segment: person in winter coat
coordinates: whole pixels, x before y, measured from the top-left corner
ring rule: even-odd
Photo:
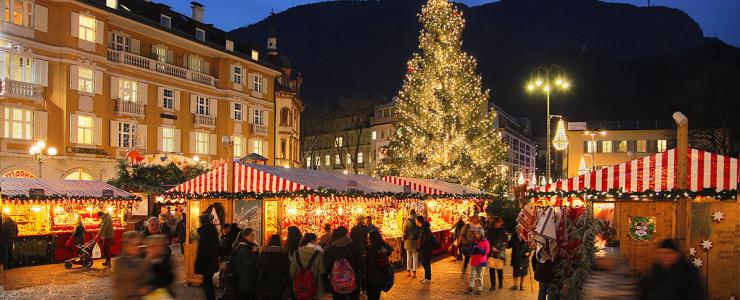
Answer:
[[[597,266],[587,278],[583,286],[583,299],[596,300],[633,300],[638,299],[637,280],[631,274],[631,268],[621,256],[618,247],[607,247],[597,253]],[[557,298],[548,296],[548,300]],[[537,276],[535,271],[535,277]]]
[[[369,242],[367,251],[366,264],[367,280],[366,284],[368,300],[379,300],[382,290],[387,287],[393,282],[392,276],[394,276],[394,273],[389,261],[389,255],[393,252],[393,248],[385,242],[380,233],[376,230],[369,233]]]
[[[222,234],[219,240],[219,255],[222,261],[227,261],[231,256],[233,244],[234,246],[237,239],[237,237],[241,231],[235,224],[224,224],[222,228]]]
[[[150,235],[145,239],[145,243],[148,249],[153,249],[154,252],[159,254],[158,256],[154,257],[150,266],[148,274],[146,276],[146,281],[143,288],[149,293],[160,289],[174,298],[174,295],[170,287],[175,278],[171,262],[171,250],[168,246],[168,242],[169,238],[164,234]]]
[[[359,216],[357,218],[357,223],[350,231],[350,237],[357,248],[360,252],[362,261],[365,261],[367,243],[367,239],[370,228],[366,225],[365,221],[365,217]],[[357,272],[363,277],[365,273],[365,263],[359,265],[361,269]],[[363,292],[365,289],[364,284],[366,279],[362,278],[359,279],[362,285],[361,288]]]
[[[471,249],[469,253],[471,254],[470,264],[471,268],[471,272],[468,293],[478,295],[482,293],[484,284],[483,283],[484,269],[487,269],[487,258],[490,251],[490,247],[489,243],[485,238],[484,230],[481,228],[476,228],[474,232],[474,238],[471,244]]]
[[[410,277],[416,278],[416,272],[418,264],[418,244],[420,228],[416,224],[416,213],[414,209],[412,209],[408,218],[405,220],[403,228],[403,245],[406,252],[406,264],[407,276]]]
[[[148,271],[153,260],[161,254],[154,249],[146,248],[146,254],[142,257],[140,246],[144,237],[142,233],[137,231],[128,231],[123,234],[122,241],[122,252],[120,256],[115,259],[115,266],[112,273],[113,291],[113,300],[141,299],[147,291],[141,289],[145,275]]]
[[[287,238],[285,244],[284,250],[289,258],[297,250],[300,245],[302,238],[302,234],[299,228],[295,226],[290,226],[287,230]]]
[[[242,300],[251,299],[255,300],[258,299],[258,270],[259,248],[256,242],[256,234],[252,228],[247,228],[242,230],[238,233],[237,238],[234,243],[231,257],[229,261],[229,271],[231,272],[232,280],[237,284],[237,298]]]
[[[663,240],[655,253],[655,262],[647,276],[641,282],[641,288],[642,294],[640,299],[649,300],[661,300],[665,299],[680,300],[686,299],[705,300],[707,296],[697,269],[690,263],[685,258],[679,251],[675,241],[669,239]]]
[[[101,250],[102,250],[102,254],[105,259],[103,266],[111,266],[111,251],[110,249],[114,241],[114,234],[112,220],[111,215],[98,210],[97,216],[101,220],[98,233],[95,239],[98,240],[98,239],[102,241]]]
[[[84,224],[81,217],[78,216],[76,220],[76,224],[75,228],[73,232],[73,237],[76,245],[80,247],[83,243],[84,245],[85,237],[85,231]]]
[[[529,261],[531,251],[527,243],[520,239],[518,233],[522,229],[517,225],[517,233],[513,233],[506,247],[512,249],[511,254],[511,265],[513,269],[514,285],[509,289],[514,290],[519,289],[520,291],[524,290],[523,284],[525,275],[528,275]]]
[[[280,300],[285,293],[290,281],[289,271],[290,267],[290,262],[288,257],[281,245],[281,239],[279,235],[275,234],[269,237],[268,245],[262,249],[262,253],[259,255],[258,266],[258,278],[259,288],[258,288],[260,299],[267,300]]]
[[[508,238],[507,237],[506,231],[503,227],[503,219],[499,217],[493,217],[493,219],[490,223],[486,231],[486,236],[491,248],[489,255],[491,257],[503,260],[505,265],[506,257],[505,251]],[[503,269],[494,269],[489,267],[489,273],[491,286],[489,290],[492,291],[496,289],[496,279],[498,276],[498,288],[503,289]]]
[[[186,238],[186,219],[183,217],[177,222],[176,227],[176,234],[180,247],[182,256],[183,254],[184,256],[184,245]]]
[[[326,252],[324,257],[325,269],[329,274],[330,281],[334,284],[335,278],[338,274],[334,274],[335,270],[335,261],[340,266],[339,260],[346,260],[354,273],[356,288],[348,293],[340,293],[335,290],[332,294],[333,300],[357,300],[360,294],[361,278],[361,266],[363,263],[360,251],[349,236],[346,227],[340,226],[332,232],[332,245]]]
[[[460,248],[464,258],[461,274],[463,278],[470,260],[471,254],[467,253],[474,238],[474,232],[478,229],[483,229],[479,217],[474,215],[469,218],[469,223],[464,226],[459,237],[459,242]]]
[[[419,228],[420,226],[419,241],[418,246],[420,257],[420,261],[424,270],[424,278],[420,282],[424,284],[430,283],[432,278],[431,261],[432,257],[433,245],[432,239],[434,238],[431,231],[429,222],[427,222],[423,216],[417,216],[416,223]]]
[[[0,255],[2,257],[2,261],[3,265],[6,270],[11,268],[12,253],[14,241],[17,239],[18,233],[18,229],[17,225],[14,220],[7,215],[8,214],[2,213],[2,235],[0,235]]]
[[[219,264],[218,257],[219,253],[218,234],[217,230],[211,222],[211,217],[208,213],[200,216],[200,222],[201,226],[197,229],[198,235],[198,242],[197,253],[195,261],[195,274],[199,274],[203,275],[203,287],[206,300],[215,300],[215,292],[212,279],[214,274],[219,270]]]
[[[534,279],[539,283],[538,296],[538,300],[558,300],[558,293],[556,292],[556,288],[553,288],[550,292],[550,283],[552,282],[554,275],[554,266],[558,263],[552,260],[548,260],[543,263],[538,260],[535,255],[531,255],[532,268],[534,273]]]
[[[328,249],[331,239],[331,230],[332,232],[331,224],[327,223],[323,226],[324,233],[318,238],[318,245],[322,247],[322,249]]]
[[[455,260],[459,260],[462,259],[459,242],[459,238],[464,226],[465,226],[465,222],[463,221],[463,217],[462,215],[458,217],[458,221],[455,224],[451,229],[453,233],[453,240],[457,249],[454,254]]]
[[[291,280],[294,280],[299,272],[301,266],[305,269],[310,269],[311,272],[316,283],[316,296],[312,299],[320,299],[324,293],[324,283],[321,275],[325,273],[324,252],[322,248],[317,243],[317,236],[312,233],[306,233],[301,241],[301,245],[295,253],[289,258],[290,262],[290,268],[289,272]],[[311,256],[316,255],[312,263],[311,260]],[[298,261],[298,260],[300,260],[300,267]]]

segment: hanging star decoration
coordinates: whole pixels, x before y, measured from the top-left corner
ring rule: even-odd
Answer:
[[[725,218],[724,215],[724,213],[720,211],[717,211],[712,214],[713,221],[718,222]]]
[[[696,256],[697,252],[695,247],[690,247],[689,252],[690,256]]]
[[[692,263],[695,267],[700,268],[703,266],[703,262],[701,258],[694,258],[692,261]]]
[[[710,250],[713,246],[711,241],[707,240],[703,240],[701,243],[702,248],[705,250]]]

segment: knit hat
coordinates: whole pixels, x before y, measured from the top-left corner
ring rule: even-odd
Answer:
[[[658,248],[662,248],[669,249],[676,251],[678,251],[678,247],[676,243],[673,239],[664,239],[660,244]]]
[[[478,234],[485,235],[485,231],[484,231],[483,227],[475,227],[473,232],[475,233],[473,234]]]

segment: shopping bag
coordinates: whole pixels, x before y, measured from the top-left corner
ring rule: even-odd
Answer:
[[[502,259],[500,259],[492,257],[488,257],[487,262],[488,267],[492,269],[503,269],[503,267],[504,263]]]
[[[166,288],[157,288],[150,293],[142,297],[143,300],[172,300],[174,299],[170,293]]]
[[[92,250],[92,258],[95,259],[101,258],[102,256],[101,250],[99,244],[95,243],[95,244]]]
[[[65,243],[64,246],[68,248],[74,248],[76,242],[73,235],[69,237]]]

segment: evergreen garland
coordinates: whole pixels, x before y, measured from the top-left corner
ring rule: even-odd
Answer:
[[[611,189],[607,191],[589,190],[567,191],[558,190],[558,191],[544,191],[531,190],[527,191],[527,196],[531,198],[548,198],[552,197],[569,198],[594,199],[598,199],[611,198],[615,200],[639,200],[647,198],[651,200],[662,201],[672,201],[679,198],[690,198],[694,199],[699,197],[712,198],[720,200],[734,200],[737,196],[737,190],[724,190],[718,191],[714,189],[704,189],[700,191],[696,191],[676,189],[668,191],[661,191],[647,190],[640,192],[625,192],[621,189]]]
[[[208,171],[209,167],[203,164],[186,165],[183,169],[174,163],[170,163],[165,165],[155,165],[133,164],[129,163],[124,160],[119,160],[117,167],[117,175],[107,183],[124,190],[132,192],[151,193],[161,193],[165,191],[167,186],[173,186],[189,180]]]

